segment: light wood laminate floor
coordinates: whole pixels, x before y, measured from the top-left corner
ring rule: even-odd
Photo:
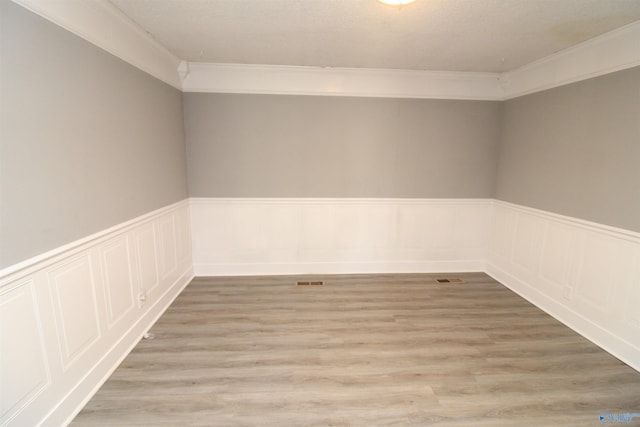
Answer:
[[[387,275],[323,276],[324,286],[294,286],[297,277],[195,278],[152,329],[155,340],[142,340],[76,418],[72,426],[360,426],[395,425],[498,426],[598,426],[600,413],[640,413],[640,374],[482,273],[457,274],[465,283],[436,284],[434,278],[454,275]],[[630,425],[640,425],[637,417]]]

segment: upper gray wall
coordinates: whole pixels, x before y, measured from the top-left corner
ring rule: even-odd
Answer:
[[[505,103],[496,194],[498,199],[561,214],[640,232],[640,67],[626,70],[511,100]]]
[[[295,96],[184,93],[190,196],[201,197],[389,197],[426,198],[492,198],[496,164],[500,106],[499,102]]]
[[[0,267],[4,267],[187,197],[185,150],[181,93],[46,20],[9,1],[0,1],[0,130]]]

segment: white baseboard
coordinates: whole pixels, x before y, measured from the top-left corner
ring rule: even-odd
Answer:
[[[586,338],[635,369],[640,371],[640,351],[635,345],[605,329],[579,313],[572,310],[539,291],[533,286],[518,279],[494,265],[488,265],[486,273],[502,284]]]
[[[0,426],[49,425],[65,425],[71,420],[149,328],[193,277],[188,202],[182,201],[0,271],[0,339],[2,345]]]
[[[252,263],[222,264],[200,264],[194,266],[194,272],[196,276],[224,276],[267,275],[289,275],[296,274],[300,275],[315,274],[361,274],[394,273],[443,273],[466,272],[478,272],[486,270],[484,260],[461,261],[381,262],[359,263]]]
[[[487,273],[512,290],[635,369],[640,370],[640,234],[624,230],[502,202],[496,202]]]

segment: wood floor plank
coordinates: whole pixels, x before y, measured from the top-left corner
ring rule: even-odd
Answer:
[[[372,426],[376,425],[511,426],[548,425],[569,426],[600,425],[599,413],[640,412],[640,374],[482,273],[460,273],[463,283],[438,284],[434,278],[453,275],[343,275],[339,276],[195,278],[152,329],[157,339],[141,341],[73,421],[72,426]],[[297,281],[323,280],[324,286],[295,286]]]

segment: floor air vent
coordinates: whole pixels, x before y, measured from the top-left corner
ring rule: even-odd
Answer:
[[[299,281],[298,283],[297,281],[297,286],[320,286],[324,285],[323,281]]]
[[[458,278],[436,278],[436,282],[439,283],[445,284],[448,283],[464,283],[464,281],[462,279]]]

